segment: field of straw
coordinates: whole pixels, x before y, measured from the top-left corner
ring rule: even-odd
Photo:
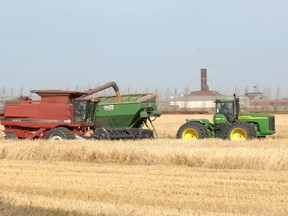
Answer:
[[[180,140],[175,139],[178,128],[189,118],[207,118],[211,120],[212,116],[208,115],[163,115],[154,122],[157,131],[160,138],[152,140],[120,141],[85,141],[81,140],[65,141],[47,141],[43,140],[25,141],[6,140],[0,137],[0,215],[130,215],[250,215],[288,215],[288,115],[276,115],[276,134],[265,139],[240,142],[232,142],[227,140],[209,139],[196,141]]]

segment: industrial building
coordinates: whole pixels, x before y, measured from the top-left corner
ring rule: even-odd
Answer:
[[[201,88],[199,91],[195,91],[187,93],[180,97],[174,98],[173,99],[169,101],[169,106],[165,109],[168,111],[186,111],[197,112],[201,113],[214,112],[215,105],[214,101],[217,99],[233,97],[234,96],[226,96],[216,91],[210,90],[207,81],[207,69],[203,68],[202,70],[201,68],[201,75],[200,80],[201,84]],[[241,100],[241,104],[245,104],[247,105],[248,98],[246,97],[241,97],[240,100]]]
[[[201,89],[198,91],[189,92],[179,97],[174,97],[167,101],[159,101],[159,108],[163,113],[167,112],[190,113],[215,113],[215,105],[214,101],[217,99],[230,98],[234,95],[224,95],[216,91],[210,90],[207,81],[207,69],[203,68],[201,71],[200,81],[201,83]],[[284,113],[288,112],[288,99],[270,99],[261,92],[255,91],[253,92],[248,92],[243,95],[236,95],[240,98],[241,110],[247,112],[263,112]]]

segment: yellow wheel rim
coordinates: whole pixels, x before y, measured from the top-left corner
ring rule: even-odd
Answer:
[[[182,134],[182,138],[185,139],[193,139],[197,140],[198,138],[198,132],[196,130],[189,128],[190,129],[186,129]]]
[[[246,131],[241,128],[236,128],[232,130],[230,134],[230,136],[231,140],[236,141],[241,140],[239,141],[246,140],[247,140],[247,136]]]

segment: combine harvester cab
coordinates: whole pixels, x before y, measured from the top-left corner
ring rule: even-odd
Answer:
[[[157,109],[156,98],[156,94],[137,94],[121,96],[118,87],[115,82],[110,82],[86,92],[55,90],[36,90],[32,91],[40,96],[41,100],[32,100],[27,97],[23,97],[8,101],[4,105],[4,112],[1,113],[0,118],[1,124],[4,126],[5,138],[36,139],[73,139],[77,138],[94,139],[134,139],[151,138],[157,135],[152,123],[153,120],[161,115]],[[95,97],[93,94],[111,87],[115,90],[115,96],[103,97]],[[142,128],[143,124],[147,126],[147,130]],[[152,126],[152,130],[148,126],[148,122]]]

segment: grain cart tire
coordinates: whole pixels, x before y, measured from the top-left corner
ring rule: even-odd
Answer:
[[[109,128],[105,128],[104,127],[96,129],[93,132],[93,138],[100,139],[111,139],[111,133],[112,131],[112,135],[114,130]]]
[[[144,130],[143,137],[141,138],[148,139],[153,139],[154,138],[154,134],[153,131],[149,130]]]
[[[154,134],[153,131],[152,131],[148,129],[140,129],[136,128],[132,130],[135,132],[133,132],[135,140],[136,139],[152,139],[154,138]]]
[[[236,141],[249,140],[254,139],[257,137],[255,128],[251,125],[249,123],[243,122],[234,122],[230,127],[228,131],[228,133],[227,137],[231,140]]]
[[[205,126],[198,122],[187,122],[181,126],[178,131],[176,137],[179,139],[193,139],[195,140],[207,138],[209,137],[209,133]]]
[[[54,128],[49,131],[48,132],[45,137],[45,139],[56,140],[74,139],[74,137],[71,131],[68,129],[64,127],[56,127],[58,128]]]

